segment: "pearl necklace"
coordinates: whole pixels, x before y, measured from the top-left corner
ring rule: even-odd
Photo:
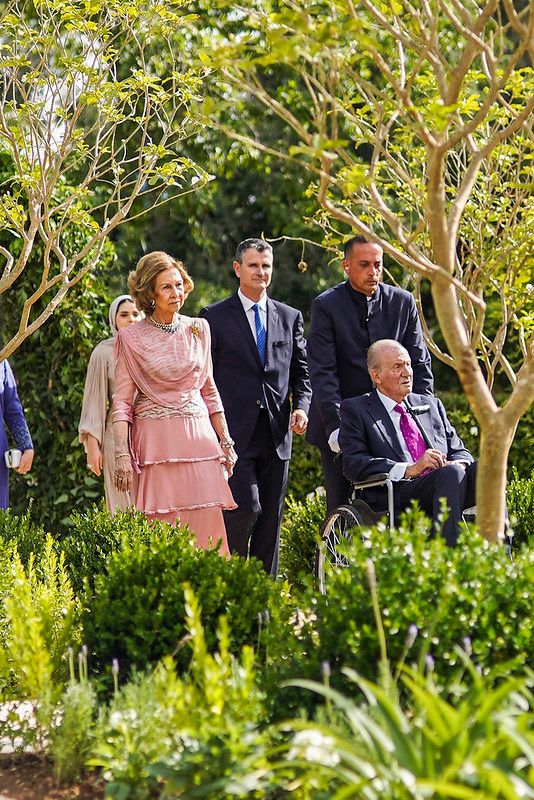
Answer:
[[[161,323],[155,320],[151,314],[149,318],[153,325],[159,329],[172,334],[176,332],[180,326],[180,319],[176,320],[171,323]]]

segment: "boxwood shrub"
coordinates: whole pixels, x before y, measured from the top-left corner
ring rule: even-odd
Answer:
[[[317,490],[308,495],[303,502],[292,496],[287,497],[281,532],[279,574],[295,586],[302,586],[302,573],[311,575],[314,569],[316,545],[320,536],[320,531],[326,515],[326,501],[324,491]]]
[[[46,534],[44,528],[32,519],[32,505],[31,500],[24,515],[18,516],[9,509],[0,509],[0,548],[10,550],[15,544],[22,564],[25,568],[29,562],[30,554],[34,555],[36,562],[45,553]]]
[[[183,583],[188,582],[202,607],[207,644],[211,651],[216,647],[216,623],[223,613],[227,616],[231,639],[232,652],[239,652],[245,644],[257,645],[260,619],[267,609],[276,607],[274,617],[279,618],[286,603],[282,585],[273,581],[264,571],[258,560],[246,561],[240,557],[224,558],[214,549],[204,551],[197,548],[186,530],[163,528],[153,533],[148,541],[124,539],[119,549],[108,556],[105,571],[94,577],[94,589],[87,583],[82,620],[84,639],[90,649],[92,668],[103,673],[108,680],[113,659],[118,659],[122,677],[128,675],[131,669],[142,670],[166,656],[174,653],[179,669],[187,668],[190,660],[190,649],[183,646],[183,638],[186,633]],[[291,614],[287,600],[286,620]]]
[[[73,512],[68,521],[68,533],[61,543],[72,584],[77,592],[81,591],[86,580],[93,589],[96,575],[106,572],[106,565],[109,555],[120,548],[123,542],[148,542],[154,533],[167,529],[167,525],[158,521],[151,523],[143,513],[131,508],[112,515],[104,508],[93,506],[83,513]]]

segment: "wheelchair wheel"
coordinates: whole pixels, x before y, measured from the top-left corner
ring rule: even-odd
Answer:
[[[326,593],[327,570],[331,568],[343,568],[348,566],[348,562],[345,556],[339,552],[338,548],[341,543],[352,541],[354,529],[360,527],[370,525],[370,520],[366,518],[365,510],[356,506],[344,505],[339,507],[325,520],[321,532],[321,543],[317,546],[315,572],[319,582],[319,588],[322,594]],[[369,509],[364,503],[358,503],[358,506],[362,505]]]

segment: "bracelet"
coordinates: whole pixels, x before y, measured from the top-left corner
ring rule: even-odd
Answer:
[[[115,459],[126,457],[131,458],[131,457],[130,453],[116,453],[115,455]]]
[[[224,450],[228,450],[234,447],[235,443],[231,438],[225,438],[225,439],[219,441],[220,447]]]

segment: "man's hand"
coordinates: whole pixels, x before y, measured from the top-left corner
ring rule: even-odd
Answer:
[[[19,466],[15,468],[15,471],[20,474],[25,474],[30,471],[33,461],[34,453],[34,449],[29,449],[22,452],[21,460]]]
[[[339,432],[339,428],[331,433],[328,439],[328,444],[331,450],[336,454],[341,452],[341,450],[338,442]]]
[[[297,409],[291,414],[290,421],[290,431],[300,435],[304,434],[306,430],[308,422],[308,418],[306,413],[301,409]]]
[[[442,467],[446,462],[446,457],[439,451],[435,449],[427,449],[423,455],[415,462],[406,469],[405,477],[409,478],[418,476],[426,470],[433,470]]]

